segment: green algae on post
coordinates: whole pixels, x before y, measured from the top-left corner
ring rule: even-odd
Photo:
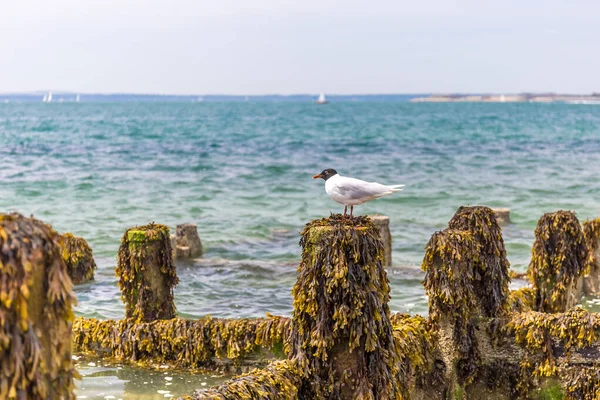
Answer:
[[[169,229],[163,225],[151,223],[147,225],[129,229],[125,232],[118,252],[116,274],[119,279],[119,285],[126,308],[126,316],[138,322],[160,319],[169,319],[175,317],[176,311],[173,296],[173,288],[179,282],[172,256]]]
[[[465,207],[461,206],[450,221],[448,225],[449,229],[469,231],[480,244],[481,248],[479,268],[473,270],[473,288],[476,292],[476,296],[480,299],[483,315],[489,317],[499,316],[506,308],[506,302],[508,294],[508,286],[510,282],[509,265],[501,229],[497,221],[495,213],[491,208],[484,206]]]
[[[384,259],[383,249],[378,230],[368,217],[344,218],[339,214],[331,217],[313,221],[304,227],[301,240],[302,256],[298,271],[298,278],[293,290],[293,326],[290,356],[302,370],[305,380],[300,392],[300,397],[329,399],[348,398],[368,399],[379,398],[397,398],[402,396],[403,390],[399,377],[399,358],[396,351],[388,304],[389,298],[389,282],[383,265]]]
[[[58,245],[58,234],[41,221],[16,214],[0,214],[0,363],[2,367],[0,377],[0,399],[75,399],[73,378],[78,376],[71,362],[71,324],[73,319],[72,306],[76,301]]]
[[[84,283],[94,279],[94,271],[96,268],[96,264],[93,258],[92,249],[83,238],[74,236],[72,233],[66,233],[59,236],[60,252],[67,268],[68,274],[74,284]]]
[[[536,293],[535,310],[545,312],[562,312],[577,302],[570,292],[574,290],[578,280],[586,271],[589,264],[589,254],[584,235],[580,224],[574,213],[569,211],[558,211],[543,215],[538,222],[535,232],[535,241],[533,245],[531,259],[528,272],[530,280]]]
[[[289,340],[291,329],[291,322],[289,318],[267,315],[267,318],[244,319],[215,319],[208,317],[196,320],[190,320],[178,318],[148,322],[136,322],[132,319],[116,320],[104,320],[77,318],[73,325],[73,346],[75,351],[79,353],[111,357],[117,360],[134,362],[142,366],[147,366],[167,364],[180,369],[193,369],[216,366],[218,360],[230,359],[234,365],[242,365],[246,358],[261,350],[265,352],[272,352],[274,356],[285,356],[289,351]]]

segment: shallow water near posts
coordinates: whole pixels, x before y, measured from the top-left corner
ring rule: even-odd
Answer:
[[[82,375],[81,381],[76,381],[76,394],[78,399],[113,399],[134,400],[153,400],[169,398],[177,398],[198,388],[203,388],[218,384],[230,378],[232,375],[209,373],[196,373],[192,374],[172,371],[164,366],[155,370],[142,369],[115,363],[107,363],[97,359],[81,359],[75,361],[78,372]]]
[[[0,210],[32,214],[62,232],[70,231],[90,242],[98,267],[95,281],[76,287],[76,315],[99,318],[123,318],[124,310],[114,276],[115,258],[124,230],[153,221],[170,226],[172,234],[179,223],[196,222],[206,252],[197,262],[177,262],[180,283],[175,289],[175,304],[182,317],[261,317],[267,312],[278,315],[291,315],[291,292],[300,255],[299,233],[306,222],[344,209],[326,196],[322,181],[310,178],[325,168],[336,168],[341,174],[391,184],[407,184],[404,191],[355,208],[357,214],[379,213],[390,216],[393,265],[387,269],[391,285],[391,312],[428,313],[420,268],[424,246],[435,231],[444,228],[460,204],[510,208],[512,223],[502,228],[511,267],[518,272],[526,271],[536,222],[543,213],[565,208],[576,211],[580,220],[598,216],[600,152],[600,107],[562,104],[482,104],[341,103],[320,107],[299,103],[207,103],[0,104]],[[92,375],[83,381],[102,383],[101,378]],[[584,300],[583,305],[598,308],[597,304]],[[128,381],[145,381],[132,375]],[[516,280],[510,288],[524,284]]]

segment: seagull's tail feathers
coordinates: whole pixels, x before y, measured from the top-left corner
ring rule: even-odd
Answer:
[[[405,185],[401,184],[397,185],[390,185],[388,186],[392,192],[395,192],[402,191]]]

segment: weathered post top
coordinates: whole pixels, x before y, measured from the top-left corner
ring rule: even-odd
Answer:
[[[301,262],[298,268],[298,278],[293,290],[294,304],[291,358],[304,370],[305,382],[301,391],[306,398],[337,399],[369,398],[374,399],[398,398],[402,390],[399,382],[398,357],[395,350],[392,328],[389,318],[389,283],[383,264],[383,250],[377,229],[367,217],[344,218],[340,215],[333,215],[329,218],[312,221],[304,228],[300,243],[303,249]]]
[[[582,282],[578,282],[587,269],[589,253],[581,226],[575,214],[569,211],[557,211],[542,216],[538,222],[535,232],[535,241],[532,248],[532,256],[529,266],[528,274],[535,291],[535,310],[543,312],[563,312],[577,303],[579,297],[575,292],[581,290]]]
[[[127,318],[133,318],[139,322],[175,318],[176,312],[173,297],[173,288],[178,282],[175,265],[173,262],[169,231],[167,226],[152,223],[147,225],[129,229],[124,234],[118,255],[118,264],[116,270],[123,301],[125,302]]]
[[[77,374],[71,362],[71,326],[73,318],[72,307],[76,300],[72,290],[72,285],[58,247],[58,235],[49,226],[38,220],[17,214],[0,214],[0,363],[1,367],[0,382],[0,399],[75,399],[73,377]]]
[[[184,224],[176,225],[176,244],[178,251],[181,246],[183,249],[179,251],[181,254],[185,254],[189,257],[199,256],[203,253],[202,245],[197,229],[197,225],[189,223]]]
[[[96,264],[93,258],[92,249],[83,238],[74,236],[72,233],[66,233],[59,236],[59,242],[61,255],[66,265],[68,274],[74,284],[84,283],[94,279],[94,271],[96,268]]]

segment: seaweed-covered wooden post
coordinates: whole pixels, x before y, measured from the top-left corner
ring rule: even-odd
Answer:
[[[72,286],[58,247],[58,234],[41,221],[16,214],[0,214],[0,399],[75,399],[73,379],[76,373],[71,360],[71,327],[73,319],[72,306],[75,302]]]
[[[61,255],[67,268],[67,272],[73,283],[76,284],[84,283],[94,279],[94,271],[96,268],[96,264],[93,258],[92,249],[83,238],[74,236],[71,232],[59,236],[59,240]]]
[[[127,318],[134,318],[137,322],[161,319],[170,319],[176,317],[176,311],[173,298],[173,288],[178,282],[175,266],[173,262],[169,231],[167,226],[152,223],[147,225],[129,229],[124,234],[118,255],[118,264],[116,270],[122,294],[122,298],[125,303]]]
[[[497,220],[497,212],[486,206],[461,206],[449,222],[448,227],[455,230],[464,230],[469,231],[480,245],[480,267],[473,270],[472,283],[477,296],[481,303],[483,317],[497,317],[507,305],[508,287],[510,282],[509,269],[510,265],[506,255],[506,251],[501,229]]]
[[[529,267],[528,274],[535,291],[535,310],[543,312],[563,312],[578,303],[582,292],[583,283],[582,278],[588,266],[588,251],[581,225],[573,212],[567,211],[558,211],[543,215],[538,222],[535,232],[535,241],[532,248],[532,256]]]
[[[334,215],[329,218],[313,221],[304,228],[301,239],[302,257],[298,270],[298,278],[293,290],[294,304],[291,358],[303,371],[305,378],[300,398],[339,399],[385,399],[400,398],[402,389],[399,380],[399,365],[389,315],[389,283],[383,264],[383,249],[377,229],[368,217],[342,219],[341,215]]]
[[[592,220],[588,220],[583,223],[583,230],[588,250],[588,258],[589,272],[588,276],[584,277],[583,290],[586,295],[600,295],[600,218]]]
[[[486,207],[461,207],[449,223],[450,228],[434,234],[427,245],[422,267],[426,273],[424,285],[429,298],[429,317],[439,328],[439,343],[446,368],[446,378],[457,396],[475,380],[481,363],[480,348],[476,334],[476,327],[481,317],[497,317],[502,315],[507,308],[509,273],[505,250],[501,233],[492,210]]]

